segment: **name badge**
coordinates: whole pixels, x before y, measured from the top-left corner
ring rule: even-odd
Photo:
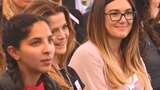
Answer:
[[[78,80],[75,81],[75,85],[77,89],[78,90],[82,90],[82,89],[78,81]]]
[[[130,85],[128,85],[129,89],[131,90],[136,87],[136,86],[140,84],[140,82],[136,74],[133,75],[134,79],[133,83]],[[129,77],[128,81],[131,83],[132,81],[132,77]]]

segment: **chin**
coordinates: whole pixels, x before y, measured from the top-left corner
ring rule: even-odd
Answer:
[[[66,53],[66,50],[56,50],[55,53],[59,55],[62,55]]]
[[[41,73],[46,73],[51,70],[51,66],[47,67],[46,67],[41,70]]]

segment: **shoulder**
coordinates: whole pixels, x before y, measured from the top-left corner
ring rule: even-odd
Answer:
[[[88,41],[87,42],[78,47],[79,48],[75,51],[84,55],[88,54],[93,55],[94,55],[94,56],[98,54],[100,55],[99,50],[97,48],[92,42]]]
[[[60,90],[59,86],[58,86],[57,82],[47,75],[48,79],[49,79],[49,83],[50,83],[53,89],[54,90]]]
[[[8,73],[7,74],[7,70],[6,70],[1,74],[0,75],[0,90],[17,90],[17,89],[12,79]]]

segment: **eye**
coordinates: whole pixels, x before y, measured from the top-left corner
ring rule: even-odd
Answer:
[[[121,13],[116,12],[115,13],[111,13],[111,15],[116,16],[117,16]]]
[[[63,28],[64,29],[68,28],[68,25],[64,25]]]
[[[52,34],[57,32],[57,30],[52,30],[52,32],[51,30]]]
[[[131,12],[127,12],[124,14],[128,14],[129,15],[133,13]]]
[[[32,43],[30,44],[35,46],[39,44],[41,42],[38,41],[36,41]]]
[[[51,38],[47,40],[50,42],[48,43],[53,43],[53,39]]]

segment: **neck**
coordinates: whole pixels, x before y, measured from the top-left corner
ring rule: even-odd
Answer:
[[[118,64],[122,71],[124,71],[123,64],[124,66],[124,63],[122,55],[120,48],[120,47],[122,40],[123,39],[117,39],[111,38],[113,39],[108,39],[109,45],[110,46],[113,53],[113,55]]]
[[[22,81],[23,79],[24,84],[32,87],[36,87],[37,85],[37,83],[42,73],[36,71],[25,66],[26,65],[21,64],[20,60],[19,62],[17,62],[20,72],[20,73],[22,77]]]
[[[19,13],[19,14],[23,14],[23,12],[25,8],[22,8],[16,7]]]
[[[115,54],[119,53],[120,49],[120,44],[121,46],[122,39],[117,39],[111,38],[113,39],[108,38],[109,45],[113,53]]]
[[[59,67],[60,59],[59,61],[58,56],[59,55],[55,54],[53,60],[52,65],[55,66],[56,69],[60,70],[62,68]]]
[[[62,6],[62,0],[60,0],[58,4],[61,6]]]
[[[37,73],[29,71],[26,70],[25,72],[21,71],[22,79],[25,85],[27,85],[32,87],[36,87],[37,85],[37,83],[41,75],[41,73]]]

